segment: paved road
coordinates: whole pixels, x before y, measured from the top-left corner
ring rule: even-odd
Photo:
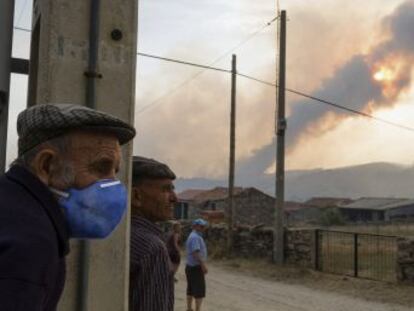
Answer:
[[[322,292],[305,287],[296,285],[290,285],[279,282],[275,282],[261,279],[245,275],[241,273],[216,266],[210,264],[207,279],[207,297],[204,302],[203,311],[267,311],[271,310],[280,311],[408,311],[413,309],[405,307],[394,305],[374,303],[330,292]],[[186,284],[182,266],[177,275],[179,281],[176,285],[176,303],[175,311],[186,311],[185,298],[185,288]]]

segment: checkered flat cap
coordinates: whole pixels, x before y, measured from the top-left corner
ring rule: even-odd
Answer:
[[[18,140],[18,152],[20,156],[40,144],[58,136],[65,134],[67,131],[75,129],[90,129],[114,134],[118,139],[121,145],[126,143],[132,139],[136,133],[134,127],[119,119],[106,113],[88,108],[84,106],[71,104],[41,104],[29,108],[21,112],[18,116],[17,124]]]
[[[172,170],[165,164],[152,159],[147,158],[139,156],[133,156],[133,181],[144,178],[154,179],[161,178],[175,179],[177,177]]]

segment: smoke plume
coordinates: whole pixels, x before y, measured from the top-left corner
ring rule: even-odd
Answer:
[[[386,40],[370,49],[369,53],[352,56],[348,61],[335,71],[330,78],[322,82],[319,88],[314,91],[312,95],[356,110],[370,112],[376,109],[393,105],[399,95],[411,85],[411,77],[412,63],[414,59],[414,40],[412,40],[412,32],[414,28],[414,2],[410,0],[398,7],[391,15],[382,20],[383,31],[388,35]],[[321,135],[325,131],[334,128],[342,118],[349,117],[349,112],[340,110],[306,99],[302,99],[288,104],[290,104],[290,114],[288,118],[287,137],[287,144],[288,152],[309,135]],[[238,174],[241,178],[254,175],[261,175],[273,164],[275,153],[275,141],[255,151],[252,156],[240,162]]]

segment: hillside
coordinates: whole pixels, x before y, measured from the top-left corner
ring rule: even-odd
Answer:
[[[371,163],[369,164],[359,165],[325,170],[321,169],[296,171],[288,171],[286,174],[286,199],[301,201],[317,196],[345,197],[356,198],[364,196],[375,197],[399,197],[414,198],[414,166],[403,166],[390,163]],[[252,186],[257,188],[269,194],[274,194],[274,175],[251,176],[241,179],[236,176],[236,184],[243,187]],[[216,180],[199,178],[189,179],[185,179],[179,178],[176,182],[177,191],[191,188],[206,189],[218,186],[227,186],[227,180]]]

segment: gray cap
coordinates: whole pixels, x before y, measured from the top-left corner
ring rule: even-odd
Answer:
[[[140,179],[146,179],[144,178],[152,179],[163,178],[174,179],[177,177],[172,170],[165,164],[152,159],[147,158],[139,156],[133,156],[133,170],[132,177],[133,181]]]
[[[88,108],[84,106],[71,104],[41,104],[29,108],[21,112],[18,116],[17,124],[18,142],[18,152],[19,156],[42,143],[66,133],[67,131],[75,129],[90,129],[100,131],[105,131],[114,135],[118,138],[120,145],[124,144],[131,140],[136,134],[134,127],[119,119],[106,113]]]

